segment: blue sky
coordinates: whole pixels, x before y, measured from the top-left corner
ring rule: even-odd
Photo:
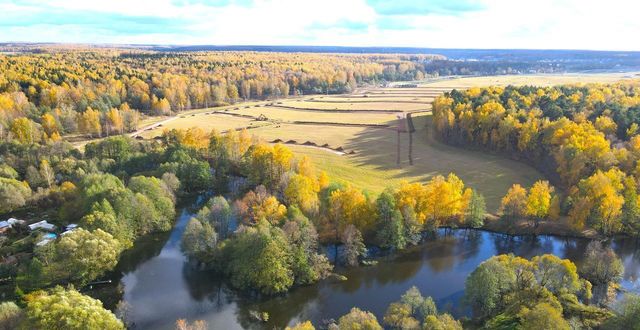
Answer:
[[[640,50],[640,21],[637,17],[640,7],[636,1],[624,0],[597,1],[593,0],[318,0],[126,0],[93,1],[82,0],[0,0],[0,41],[100,43],[262,45],[402,46],[409,47],[476,48],[590,49],[605,50]]]

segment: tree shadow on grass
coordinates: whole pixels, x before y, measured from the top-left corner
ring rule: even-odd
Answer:
[[[424,182],[436,175],[447,175],[452,172],[462,179],[466,185],[475,188],[484,195],[487,203],[488,210],[492,212],[496,210],[502,197],[513,183],[517,183],[527,186],[542,178],[541,174],[528,165],[496,155],[485,152],[468,150],[443,144],[431,136],[431,115],[421,115],[413,118],[416,130],[413,134],[413,167],[409,163],[408,155],[409,141],[409,133],[401,133],[400,141],[401,147],[400,155],[401,161],[400,166],[396,165],[397,131],[390,129],[379,129],[375,128],[363,130],[352,137],[344,145],[344,150],[355,150],[357,154],[348,156],[356,165],[366,165],[381,171],[388,171],[392,178],[400,179],[405,177]],[[394,120],[387,124],[394,125]]]

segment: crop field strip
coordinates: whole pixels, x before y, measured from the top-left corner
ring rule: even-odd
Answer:
[[[317,167],[339,182],[349,183],[377,194],[389,186],[398,186],[403,180],[424,182],[435,175],[445,175],[454,171],[470,186],[478,189],[485,195],[489,211],[494,212],[499,205],[499,201],[511,184],[518,183],[529,185],[541,178],[540,174],[529,166],[498,156],[456,148],[441,143],[430,136],[427,123],[431,120],[431,103],[435,97],[450,89],[443,87],[433,88],[429,86],[416,88],[392,88],[394,95],[389,92],[368,94],[371,89],[357,90],[358,94],[334,95],[321,95],[235,105],[190,113],[151,131],[145,131],[143,137],[152,137],[161,134],[162,129],[200,127],[206,131],[214,128],[221,132],[229,130],[250,129],[250,133],[269,143],[284,143],[299,155],[308,155]],[[409,134],[401,133],[401,165],[396,165],[397,131],[397,114],[411,114],[416,131],[413,135],[413,153],[414,165],[410,166],[407,155]],[[416,93],[415,89],[420,89],[423,93]]]

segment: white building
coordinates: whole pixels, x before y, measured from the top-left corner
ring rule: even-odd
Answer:
[[[54,231],[56,228],[56,226],[47,222],[46,220],[44,220],[31,224],[28,226],[30,230],[42,229],[48,231]]]

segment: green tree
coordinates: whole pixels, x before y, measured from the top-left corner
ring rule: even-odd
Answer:
[[[230,206],[226,199],[222,196],[216,196],[211,199],[210,204],[210,212],[209,219],[222,239],[226,238],[229,232],[229,227],[232,220],[233,214]]]
[[[455,320],[450,314],[446,314],[434,315],[430,315],[425,318],[423,329],[426,330],[462,330],[463,328],[460,321]]]
[[[65,281],[71,281],[84,285],[116,266],[121,249],[121,245],[109,234],[99,229],[92,232],[79,228],[61,237],[59,241],[37,248],[35,252],[37,257],[45,265],[44,272],[49,273],[54,283],[59,283]]]
[[[14,179],[18,179],[19,177],[18,172],[12,167],[7,164],[0,164],[0,176],[1,178]]]
[[[87,230],[92,230],[101,229],[110,234],[120,242],[123,247],[129,247],[133,244],[134,234],[132,226],[118,217],[110,202],[106,198],[99,201],[94,202],[89,213],[82,217],[80,221],[80,225]]]
[[[301,210],[294,206],[288,208],[288,221],[286,221],[282,228],[289,242],[292,252],[292,269],[295,279],[296,284],[311,284],[330,275],[332,268],[326,256],[318,254],[318,235],[315,228],[309,219],[305,217]]]
[[[640,296],[633,294],[626,294],[622,300],[618,302],[613,306],[614,316],[612,317],[604,323],[603,328],[612,330],[619,329],[631,329],[636,330],[640,329]]]
[[[134,142],[132,138],[125,136],[114,136],[95,142],[88,143],[85,147],[85,155],[90,158],[113,159],[117,162],[123,161],[129,158],[132,154],[134,146]]]
[[[622,212],[622,225],[626,233],[636,236],[640,236],[640,208],[635,179],[631,176],[627,176],[625,179],[623,197],[624,195],[624,202]]]
[[[98,329],[110,330],[114,329],[124,329],[123,323],[112,313],[104,308],[99,300],[83,295],[74,289],[70,289],[66,290],[58,286],[53,289],[49,292],[39,291],[29,294],[26,298],[26,324],[28,328],[35,329],[67,329],[71,330]]]
[[[181,240],[181,248],[187,256],[200,259],[213,252],[217,242],[217,237],[216,233],[210,224],[206,222],[203,222],[195,218],[191,218],[186,227]]]
[[[438,313],[436,305],[431,297],[423,297],[420,291],[417,287],[413,286],[408,290],[401,296],[400,302],[410,307],[411,315],[420,320],[424,320],[427,316],[431,315],[435,315]]]
[[[382,330],[382,328],[378,322],[376,317],[372,313],[360,310],[359,308],[353,307],[349,313],[340,317],[338,321],[338,326],[340,330]]]
[[[135,176],[129,181],[128,188],[134,193],[138,193],[144,195],[153,204],[154,214],[156,216],[151,217],[147,216],[149,229],[144,232],[165,231],[171,229],[173,221],[175,217],[174,197],[171,191],[162,180],[154,177]]]
[[[519,328],[525,330],[537,330],[542,329],[567,330],[571,329],[568,322],[563,318],[562,311],[546,303],[537,304],[533,309],[526,309],[521,312],[521,324]]]
[[[10,212],[19,208],[25,205],[32,192],[26,183],[21,182],[14,179],[11,179],[0,177],[0,214]]]
[[[516,279],[513,273],[503,264],[494,258],[485,261],[476,268],[467,278],[465,282],[465,301],[472,309],[475,315],[482,319],[497,313],[502,307],[504,302],[503,298],[513,285]]]
[[[255,228],[246,227],[239,233],[226,243],[224,247],[224,258],[226,262],[223,269],[230,277],[231,282],[236,288],[257,290],[264,294],[275,294],[287,291],[294,283],[293,272],[291,268],[291,254],[290,247],[284,234],[281,229],[274,227],[262,220]]]
[[[486,208],[484,196],[474,189],[472,193],[468,208],[467,213],[465,220],[466,225],[472,228],[478,228],[483,226],[486,212]]]
[[[343,249],[342,258],[343,263],[349,266],[354,266],[358,264],[359,257],[360,257],[366,253],[366,248],[363,241],[362,235],[358,229],[353,225],[348,225],[343,232],[341,236],[341,241],[343,245]]]
[[[24,318],[24,314],[22,309],[13,302],[4,302],[0,304],[0,330],[9,330],[18,329],[18,327],[22,322]]]
[[[420,322],[413,317],[412,316],[411,309],[408,305],[400,303],[391,303],[387,309],[383,319],[384,324],[394,329],[420,329]]]
[[[395,198],[391,192],[385,191],[380,195],[376,201],[376,208],[378,219],[377,239],[381,247],[397,249],[403,249],[406,245],[405,230],[402,215],[395,205]]]
[[[213,182],[211,170],[209,163],[205,161],[191,160],[180,164],[176,174],[180,181],[186,192],[196,192],[203,191],[209,188]]]

